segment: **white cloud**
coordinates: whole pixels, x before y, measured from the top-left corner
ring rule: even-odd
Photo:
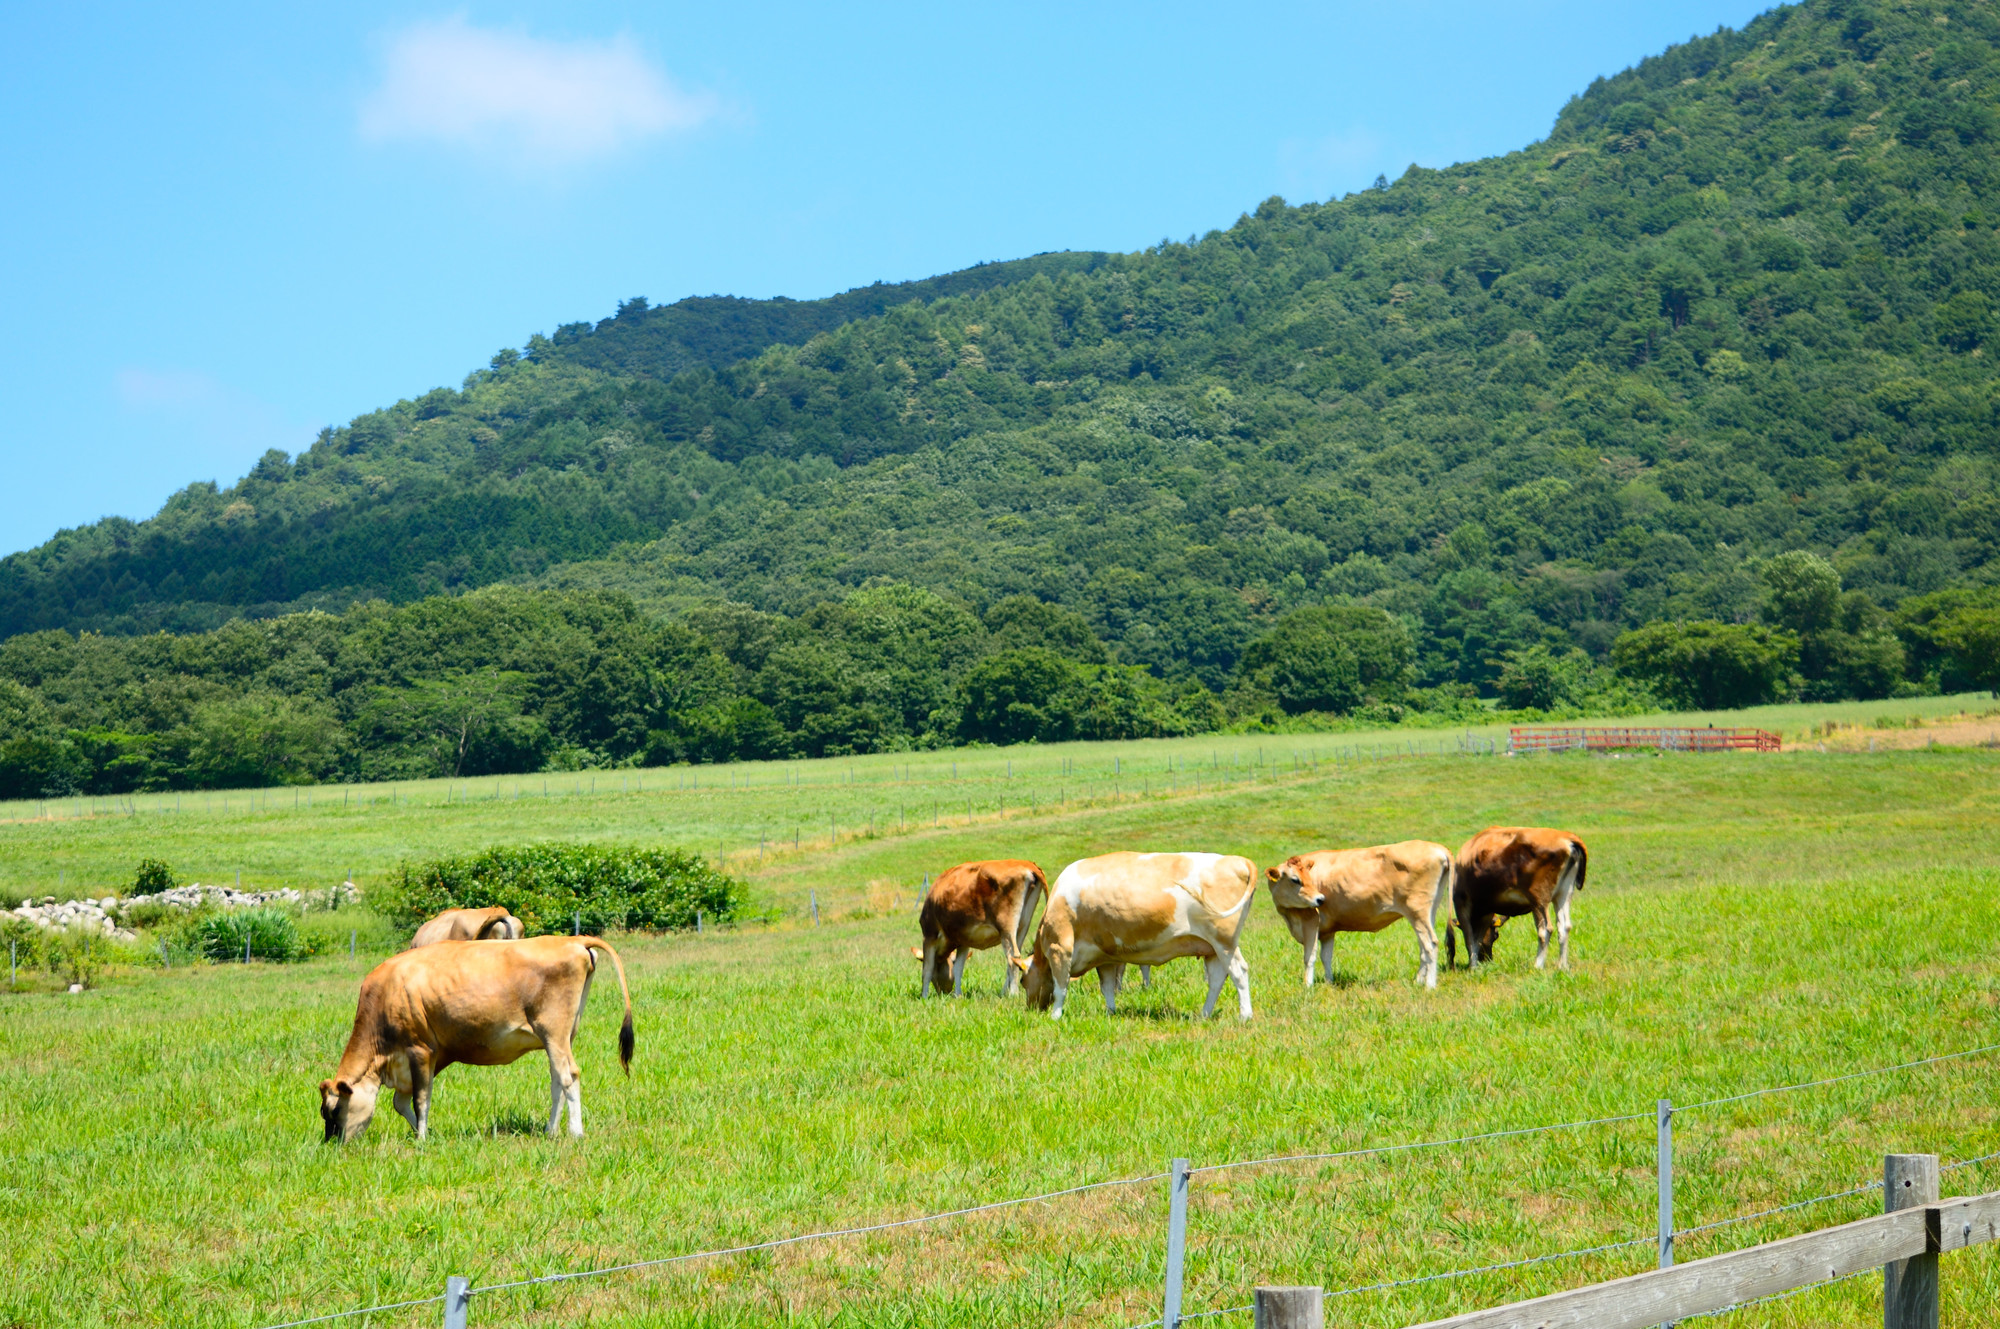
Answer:
[[[431,142],[524,158],[541,163],[564,163],[604,156],[640,139],[697,128],[719,110],[712,95],[681,91],[625,38],[608,41],[544,41],[522,33],[479,29],[458,17],[408,27],[392,38],[385,53],[381,83],[362,101],[359,130],[367,140]]]

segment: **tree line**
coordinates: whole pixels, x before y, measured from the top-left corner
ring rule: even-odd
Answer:
[[[977,621],[1022,596],[1082,621],[1106,655],[1036,657],[973,698],[961,655],[918,702],[863,701],[832,683],[789,684],[719,647],[749,708],[714,733],[780,733],[800,752],[863,741],[956,741],[970,712],[994,734],[1077,732],[1137,711],[1203,724],[1202,695],[1236,724],[1263,713],[1229,699],[1313,688],[1252,648],[1310,612],[1370,608],[1402,625],[1412,641],[1410,696],[1568,704],[1643,685],[1658,699],[1738,695],[1732,682],[1684,689],[1664,671],[1753,679],[1770,695],[1867,695],[1961,686],[1979,675],[1979,615],[2000,575],[2000,199],[1995,199],[2000,17],[1969,3],[1916,11],[1851,0],[1815,0],[1685,44],[1586,89],[1539,144],[1300,207],[1272,198],[1227,228],[1120,256],[1064,256],[780,310],[735,302],[623,303],[615,316],[508,347],[466,378],[333,427],[297,458],[274,452],[234,486],[190,485],[147,522],[108,520],[0,561],[0,636],[58,628],[145,639],[322,610],[338,622],[497,584],[627,596],[642,616],[686,629],[748,611],[761,623],[807,625],[888,584],[934,596]],[[330,712],[356,777],[367,772],[352,734],[406,724],[385,710],[364,722],[351,689]],[[1773,567],[1811,556],[1812,610],[1774,610]],[[554,718],[523,751],[630,753]],[[785,656],[804,661],[822,641],[790,625]],[[497,656],[480,686],[510,707]]]
[[[1005,597],[978,614],[965,604],[901,582],[869,586],[790,618],[736,605],[709,605],[659,619],[618,593],[493,587],[461,596],[233,622],[204,633],[119,637],[48,630],[0,642],[0,798],[469,776],[553,770],[823,756],[961,745],[1176,736],[1228,728],[1272,730],[1490,721],[1494,704],[1521,718],[1632,714],[1662,706],[1723,708],[1798,697],[1875,697],[2000,683],[2000,592],[1949,592],[1913,599],[1892,618],[1841,584],[1828,561],[1798,550],[1765,565],[1766,604],[1760,622],[1672,621],[1644,625],[1615,639],[1605,660],[1540,642],[1502,657],[1490,702],[1466,684],[1421,685],[1421,656],[1439,646],[1422,625],[1363,603],[1322,604],[1291,611],[1244,645],[1221,689],[1189,676],[1170,681],[1124,658],[1073,610],[1026,596]]]

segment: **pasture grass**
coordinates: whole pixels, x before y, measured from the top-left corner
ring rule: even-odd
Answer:
[[[1186,1310],[1242,1305],[1256,1282],[1357,1286],[1635,1238],[1623,1251],[1340,1299],[1330,1323],[1396,1326],[1651,1266],[1654,1100],[1689,1102],[1999,1042],[2000,795],[1992,753],[1939,751],[1342,761],[1187,791],[1015,811],[781,855],[752,876],[768,900],[820,892],[825,927],[800,917],[698,937],[621,938],[640,1032],[631,1078],[615,1070],[616,991],[599,984],[581,1034],[587,1139],[544,1140],[545,1060],[441,1076],[424,1147],[386,1107],[355,1146],[320,1146],[314,1086],[336,1062],[368,958],[124,972],[84,995],[21,994],[0,1006],[0,1325],[256,1325],[440,1293],[447,1273],[491,1283],[911,1216],[1162,1170],[1175,1155],[1206,1165],[1636,1113],[1638,1120],[1432,1150],[1204,1172],[1193,1182]],[[1085,979],[1060,1026],[999,999],[995,952],[974,957],[967,1001],[915,1001],[913,883],[965,857],[1025,854],[1049,866],[1118,846],[1244,851],[1263,863],[1301,848],[1422,836],[1450,844],[1494,821],[1564,825],[1591,845],[1570,974],[1531,972],[1525,921],[1503,933],[1495,967],[1418,992],[1408,929],[1340,940],[1335,984],[1301,991],[1299,950],[1261,901],[1245,932],[1257,1018],[1198,1023],[1199,968],[1169,965],[1108,1019]],[[1166,1198],[1156,1180],[931,1225],[474,1298],[473,1325],[1050,1325],[1116,1329],[1157,1316]],[[1960,1160],[2000,1149],[2000,1066],[1989,1056],[1683,1113],[1676,1123],[1682,1228],[1844,1189],[1878,1176],[1884,1152],[1925,1151]],[[599,792],[529,826],[471,804],[411,809],[366,834],[382,851],[531,833],[641,834],[667,800]],[[1733,1314],[1732,1327],[1877,1324],[1880,1280],[1862,1278]],[[1683,1259],[1873,1213],[1880,1197],[1864,1195],[1686,1240]],[[1944,1257],[1946,1323],[1979,1323],[2000,1299],[2000,1259],[1986,1247]],[[246,816],[238,830],[285,854],[356,823]],[[1948,1172],[1946,1194],[2000,1189],[2000,1165]],[[436,1323],[434,1305],[372,1317],[375,1327]],[[5,839],[65,829],[28,822]]]
[[[1189,739],[950,750],[806,761],[546,774],[376,785],[324,786],[0,803],[0,904],[31,897],[128,894],[140,858],[165,859],[179,880],[261,888],[323,889],[350,877],[365,888],[405,861],[540,839],[675,845],[714,859],[739,876],[792,883],[824,870],[828,850],[903,840],[928,847],[938,831],[971,828],[979,839],[1023,817],[1039,823],[1050,808],[1096,813],[1131,803],[1312,780],[1340,769],[1506,747],[1504,725],[1445,732],[1397,730],[1317,734],[1208,735]],[[1985,693],[1955,697],[1778,706],[1742,711],[1641,717],[1604,723],[1760,726],[1802,742],[1828,726],[1907,721],[1992,708]],[[795,920],[805,917],[809,898],[799,893],[768,900]]]

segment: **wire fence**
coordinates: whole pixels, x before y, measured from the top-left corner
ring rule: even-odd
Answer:
[[[770,1251],[806,1243],[849,1238],[937,1223],[1104,1190],[1166,1182],[1184,1187],[1189,1178],[1245,1168],[1382,1156],[1654,1119],[1655,1113],[1641,1112],[1476,1133],[1461,1136],[1323,1152],[1275,1155],[1190,1168],[1179,1159],[1170,1170],[1083,1184],[1002,1201],[862,1225],[820,1230],[786,1237],[462,1288],[463,1299],[699,1261]],[[1606,1254],[1721,1230],[1883,1190],[1880,1180],[1686,1228],[1671,1227],[1671,1210],[1663,1211],[1661,1237],[1642,1236],[1511,1260],[1359,1285],[1326,1292],[1327,1299],[1351,1297]],[[1998,1043],[1898,1064],[1705,1100],[1672,1111],[1693,1111],[1959,1061],[2000,1050]],[[267,1325],[264,1329],[288,1329],[450,1301],[451,1292],[442,1295],[371,1306]],[[1704,1318],[1795,1295],[1858,1275],[1847,1275],[1683,1319]],[[1248,1304],[1172,1315],[1174,1324],[1250,1312],[1254,1308]],[[2000,1159],[2000,1150],[1940,1165],[1943,1173]],[[1130,1327],[1173,1329],[1160,1315]],[[1169,1279],[1178,1279],[1178,1257],[1169,1257]],[[1170,1236],[1170,1249],[1176,1248],[1181,1234]],[[1168,1304],[1179,1300],[1177,1283]],[[1174,1213],[1184,1215],[1184,1205],[1175,1204]]]

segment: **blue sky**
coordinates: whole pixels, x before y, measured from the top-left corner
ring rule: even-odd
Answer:
[[[514,4],[442,8],[373,3],[307,6],[26,5],[0,3],[0,287],[8,316],[0,330],[0,441],[12,482],[0,490],[0,554],[109,514],[144,518],[191,480],[234,481],[268,446],[297,451],[323,426],[461,377],[496,351],[563,322],[607,316],[621,297],[722,293],[808,297],[1054,249],[1128,250],[1221,226],[1274,192],[1298,203],[1343,194],[1415,162],[1433,167],[1513,149],[1542,136],[1570,93],[1692,33],[1740,25],[1766,6],[1721,0],[1626,4],[1559,2],[927,6]]]

